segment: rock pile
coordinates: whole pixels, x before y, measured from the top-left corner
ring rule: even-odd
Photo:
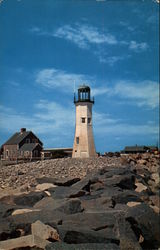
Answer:
[[[101,249],[116,250],[120,249],[123,250],[158,249],[160,246],[159,205],[159,184],[156,174],[159,173],[158,156],[146,154],[144,155],[132,155],[115,158],[102,158],[83,160],[67,159],[54,160],[58,166],[66,161],[70,165],[66,165],[69,169],[75,166],[75,169],[79,169],[78,173],[68,176],[70,172],[68,171],[66,178],[54,175],[49,166],[44,175],[38,174],[38,167],[34,171],[34,185],[25,193],[3,196],[0,200],[0,248],[5,250],[22,249],[73,250],[95,250]],[[82,170],[82,163],[84,167],[83,173],[79,174]],[[26,171],[26,168],[21,168],[21,171]],[[96,163],[98,165],[93,172]],[[19,170],[17,166],[13,166]]]
[[[79,159],[65,158],[59,159],[45,160],[34,162],[24,163],[15,165],[5,166],[0,166],[0,190],[11,190],[19,188],[23,190],[26,190],[36,186],[38,183],[36,178],[41,177],[50,177],[54,176],[62,178],[73,177],[77,177],[82,178],[88,173],[94,171],[92,170],[100,169],[107,165],[108,167],[118,165],[120,160],[116,157],[100,157],[93,159],[82,159],[84,160]]]

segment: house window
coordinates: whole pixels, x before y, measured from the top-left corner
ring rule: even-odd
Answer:
[[[79,144],[79,137],[76,137],[76,143]]]
[[[85,123],[85,118],[83,116],[81,119],[82,123]]]
[[[33,143],[37,143],[39,141],[36,139],[32,139],[32,140]]]
[[[9,152],[10,151],[6,150],[6,156],[9,156]]]
[[[88,124],[91,124],[91,118],[88,118]]]
[[[30,139],[28,137],[26,140],[26,143],[30,143]]]

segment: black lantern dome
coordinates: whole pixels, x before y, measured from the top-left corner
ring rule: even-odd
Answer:
[[[94,97],[91,101],[90,87],[86,85],[81,85],[82,86],[79,86],[78,90],[78,94],[77,98],[75,93],[74,96],[74,103],[83,102],[89,102],[94,103]]]

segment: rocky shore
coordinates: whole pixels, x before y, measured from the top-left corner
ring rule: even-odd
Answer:
[[[107,157],[99,157],[95,159],[75,159],[67,158],[42,161],[0,167],[0,249],[38,249],[66,249],[70,250],[91,249],[96,250],[101,249],[113,249],[130,250],[147,249],[151,250],[160,248],[159,197],[159,190],[160,186],[159,179],[160,167],[158,154],[144,153],[146,154],[137,154]]]

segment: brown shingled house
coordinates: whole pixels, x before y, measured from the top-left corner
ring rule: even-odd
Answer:
[[[30,159],[34,158],[39,157],[41,156],[41,152],[43,147],[43,144],[35,134],[31,131],[26,131],[26,128],[21,128],[20,132],[16,132],[10,139],[3,144],[3,159],[7,160],[26,159]]]

